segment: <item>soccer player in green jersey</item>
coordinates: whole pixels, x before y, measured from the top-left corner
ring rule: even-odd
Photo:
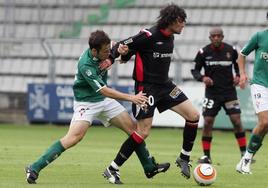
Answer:
[[[249,55],[253,51],[255,51],[255,59],[253,73],[253,77],[251,81],[251,94],[254,108],[258,118],[257,124],[253,130],[250,140],[248,144],[246,153],[245,154],[237,165],[236,168],[237,171],[243,174],[251,174],[250,166],[251,164],[252,158],[260,148],[262,144],[263,139],[268,131],[268,29],[257,32],[253,35],[249,41],[242,49],[240,53],[238,62],[239,66],[240,74],[240,82],[239,84],[241,89],[244,89],[247,81],[248,77],[245,70],[245,56]],[[267,20],[268,18],[268,11],[267,13]]]
[[[141,92],[135,95],[128,94],[117,91],[111,88],[107,87],[107,70],[106,65],[109,58],[113,59],[120,54],[124,54],[124,48],[119,46],[117,52],[111,53],[111,40],[105,32],[98,30],[90,34],[89,41],[89,48],[83,52],[79,59],[73,87],[74,97],[74,113],[70,125],[69,130],[66,135],[49,147],[47,151],[37,160],[25,168],[26,176],[26,181],[30,184],[36,183],[40,171],[62,154],[66,150],[77,144],[84,136],[95,118],[100,119],[105,126],[114,125],[130,135],[136,130],[136,125],[124,107],[114,99],[129,101],[141,107],[141,108],[146,107],[147,97]],[[145,173],[155,172],[154,175],[163,171],[162,165],[164,165],[166,171],[170,165],[169,163],[160,164],[156,164],[154,160],[150,155],[143,142],[141,146],[135,150],[143,166]],[[107,169],[107,176],[109,175],[109,181],[112,183],[119,184],[123,183],[119,180],[120,175],[118,169]]]

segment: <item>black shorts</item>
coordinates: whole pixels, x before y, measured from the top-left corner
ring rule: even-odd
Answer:
[[[155,108],[157,108],[160,113],[187,100],[188,99],[186,95],[172,82],[171,81],[163,85],[153,84],[144,83],[140,83],[136,82],[135,85],[135,92],[136,94],[141,91],[143,91],[149,99],[149,103],[146,109],[142,109],[138,106],[134,104],[132,105],[132,109],[134,117],[137,119],[143,119],[151,117],[153,117]]]
[[[205,97],[203,101],[203,116],[210,116],[215,117],[218,113],[220,111],[221,107],[223,107],[227,115],[234,114],[240,114],[241,112],[239,102],[237,98],[237,95],[236,90],[233,91],[227,94],[221,95],[214,95],[207,93],[206,92]]]

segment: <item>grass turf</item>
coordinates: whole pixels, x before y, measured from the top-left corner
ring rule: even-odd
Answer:
[[[36,126],[20,125],[8,125],[0,124],[0,187],[7,188],[21,188],[33,187],[37,188],[41,187],[48,188],[69,188],[73,187],[78,188],[82,187],[93,188],[104,188],[117,186],[108,183],[101,175],[106,166],[113,160],[119,148],[127,136],[117,128],[91,127],[83,140],[76,146],[65,152],[55,161],[41,172],[38,180],[38,184],[34,185],[28,185],[25,181],[24,167],[35,160],[57,139],[64,135],[67,131],[68,127],[58,126],[48,126],[40,125]],[[120,168],[121,179],[124,183],[123,187],[128,188],[163,188],[182,187],[186,188],[195,187],[199,187],[192,178],[187,180],[180,175],[179,171],[174,162],[181,148],[182,134],[182,129],[172,128],[153,128],[149,137],[146,142],[151,154],[154,155],[157,161],[162,162],[166,161],[171,163],[171,168],[165,173],[159,174],[152,179],[148,179],[144,176],[142,168],[135,154]],[[240,155],[236,141],[232,132],[222,131],[214,131],[213,135],[212,156],[213,163],[218,173],[217,181],[209,187],[240,188],[245,188],[250,187],[259,188],[268,187],[267,174],[268,176],[268,151],[267,147],[268,143],[267,139],[264,140],[263,146],[254,159],[258,161],[252,165],[252,175],[241,175],[235,171],[235,166],[240,159]],[[193,167],[195,167],[197,158],[202,156],[200,140],[200,130],[192,153]]]

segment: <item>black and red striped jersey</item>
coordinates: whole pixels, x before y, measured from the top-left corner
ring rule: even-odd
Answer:
[[[202,81],[203,76],[209,76],[213,81],[213,86],[206,87],[206,91],[211,93],[220,94],[226,93],[231,90],[235,89],[233,81],[234,76],[233,71],[239,76],[239,71],[237,62],[236,62],[238,55],[237,51],[234,46],[232,46],[226,43],[222,43],[219,48],[215,48],[210,44],[199,50],[194,60],[195,64],[194,69],[191,70],[193,76],[197,81]],[[204,75],[202,75],[200,71],[204,67]]]
[[[121,41],[121,43],[127,44],[130,50],[128,54],[120,58],[124,61],[128,61],[131,57],[131,56],[135,55],[135,64],[133,74],[133,79],[138,82],[142,82],[159,84],[163,84],[169,81],[170,79],[168,75],[174,46],[174,35],[169,35],[162,30],[157,28],[158,27],[154,26],[149,29],[145,29],[141,30],[138,34],[129,38],[125,40]]]

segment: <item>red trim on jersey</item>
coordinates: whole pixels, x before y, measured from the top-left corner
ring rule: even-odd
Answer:
[[[164,36],[168,37],[172,35],[172,33],[166,30],[162,29],[160,29],[160,31]]]
[[[202,145],[204,150],[210,150],[211,146],[211,142],[207,141],[202,141]]]
[[[240,147],[246,146],[246,137],[240,137],[242,138],[237,138],[237,141]]]
[[[141,83],[144,79],[144,78],[143,71],[144,73],[143,66],[143,62],[140,56],[139,52],[137,52],[136,55],[136,77],[137,81],[140,81]]]
[[[133,132],[131,136],[132,136],[132,137],[135,141],[135,142],[139,144],[143,142],[144,140],[137,132]]]

